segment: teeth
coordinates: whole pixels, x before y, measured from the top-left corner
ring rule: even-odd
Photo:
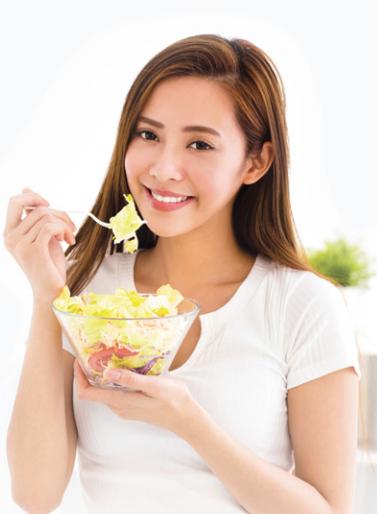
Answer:
[[[159,201],[167,203],[178,203],[183,201],[187,199],[189,197],[171,197],[161,196],[151,191],[152,196]]]

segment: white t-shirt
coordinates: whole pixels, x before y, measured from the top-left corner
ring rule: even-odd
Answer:
[[[287,421],[287,390],[298,385],[342,368],[353,366],[361,379],[357,348],[347,308],[341,293],[334,285],[310,272],[294,270],[276,263],[259,254],[250,272],[231,299],[216,311],[199,315],[201,326],[200,338],[191,356],[181,367],[171,371],[170,375],[185,381],[194,397],[210,414],[215,421],[233,437],[248,447],[259,457],[292,473],[294,463]],[[156,514],[205,512],[210,513],[233,514],[245,511],[218,478],[188,443],[169,431],[148,423],[126,420],[116,415],[104,404],[77,399],[74,387],[73,399],[74,411],[78,432],[78,450],[80,477],[89,513],[115,512],[119,514],[150,513]],[[108,254],[85,290],[100,293],[113,293],[116,287],[135,288],[133,271],[136,254]],[[72,353],[69,343],[63,334],[63,348]]]

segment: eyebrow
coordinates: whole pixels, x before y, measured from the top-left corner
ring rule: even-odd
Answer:
[[[193,125],[191,126],[187,126],[182,128],[183,133],[184,132],[205,132],[210,133],[219,137],[221,137],[220,133],[214,129],[212,128],[200,125]],[[164,128],[163,124],[157,121],[147,117],[143,116],[139,116],[137,121],[143,121],[148,123],[159,128]]]

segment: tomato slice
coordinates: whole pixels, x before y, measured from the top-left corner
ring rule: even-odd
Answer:
[[[88,360],[88,363],[91,368],[96,371],[101,372],[107,367],[109,360],[114,353],[119,358],[136,355],[140,352],[138,350],[131,348],[127,346],[118,346],[106,347],[106,345],[100,342],[99,350],[93,353]]]

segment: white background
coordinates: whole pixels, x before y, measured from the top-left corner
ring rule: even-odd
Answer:
[[[0,2],[0,55],[1,59],[0,104],[0,216],[4,226],[8,199],[12,195],[21,193],[22,187],[30,187],[49,200],[52,207],[83,210],[90,209],[107,169],[123,104],[130,85],[147,60],[173,41],[195,34],[208,33],[248,39],[267,52],[278,67],[285,85],[291,158],[291,191],[294,217],[302,240],[307,247],[316,247],[324,241],[342,235],[364,247],[371,256],[377,257],[376,158],[376,47],[376,18],[371,1],[327,1],[306,2],[290,0],[241,1],[138,2],[136,6],[124,1],[29,1]],[[31,312],[31,291],[26,277],[3,245],[0,249],[1,282],[2,354],[0,440],[0,512],[21,512],[10,500],[10,486],[5,454],[5,437],[20,372]],[[377,345],[372,329],[371,300],[363,310],[366,344]],[[372,280],[369,299],[376,294],[376,280]],[[71,487],[76,486],[76,470]]]

